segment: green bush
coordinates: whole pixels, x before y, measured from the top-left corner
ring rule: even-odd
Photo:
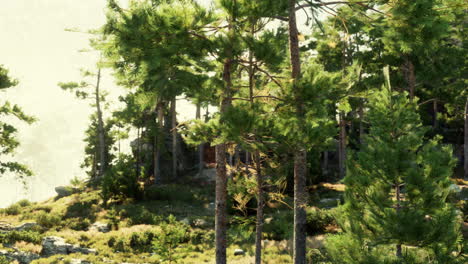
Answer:
[[[18,241],[22,241],[31,243],[36,244],[41,244],[43,236],[38,232],[30,231],[11,231],[13,232],[1,233],[0,234],[0,243],[7,244],[13,244]]]
[[[170,215],[167,220],[167,221],[160,224],[161,231],[153,242],[153,250],[161,257],[163,261],[167,261],[170,263],[177,262],[178,255],[175,255],[175,250],[179,247],[181,243],[188,241],[189,237],[189,230],[187,226],[177,221],[173,215]]]
[[[155,185],[151,186],[145,190],[145,199],[150,200],[169,201],[173,202],[175,201],[188,202],[192,202],[196,201],[192,192],[192,190],[189,186],[175,185],[169,184],[171,185]]]
[[[26,207],[32,205],[32,204],[29,200],[25,199],[23,199],[19,201],[18,200],[17,204],[22,207]]]
[[[132,156],[122,154],[106,173],[103,178],[101,182],[101,197],[105,203],[111,199],[124,200],[128,198],[132,198],[138,200],[142,198],[143,193],[141,188],[138,182],[138,175],[136,175],[135,166],[135,162]]]
[[[60,226],[62,221],[62,216],[57,214],[41,212],[36,215],[35,219],[38,224],[46,228],[51,228],[53,227]]]
[[[293,223],[293,212],[290,210],[286,210],[284,211],[276,211],[274,214],[265,216],[264,231],[266,239],[279,240],[285,240],[289,239],[292,235]]]
[[[333,216],[330,212],[329,210],[321,209],[315,207],[311,207],[306,210],[307,216],[307,224],[306,228],[307,234],[312,235],[319,233],[323,233],[326,229],[326,227],[332,224],[334,224],[335,221]]]
[[[3,210],[4,213],[8,215],[16,215],[20,214],[21,210],[22,207],[18,204],[13,204]]]
[[[6,258],[7,257],[1,256],[0,257],[0,264],[8,264],[12,262]]]
[[[68,227],[73,230],[78,231],[84,231],[88,229],[91,224],[90,220],[86,218],[70,218],[66,220],[64,225]]]

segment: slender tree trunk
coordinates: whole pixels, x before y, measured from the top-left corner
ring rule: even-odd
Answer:
[[[176,102],[176,97],[174,96],[171,103],[171,111],[172,131],[172,173],[173,179],[177,179],[177,163],[178,159],[177,150],[177,123]]]
[[[98,126],[99,148],[100,159],[99,172],[98,176],[99,178],[103,176],[105,172],[106,168],[107,157],[106,156],[106,147],[104,131],[104,124],[102,114],[100,92],[101,69],[99,67],[98,71],[96,88],[95,93],[96,106],[97,110]]]
[[[434,99],[433,104],[433,129],[437,129],[438,127],[438,121],[437,117],[438,111],[438,103],[437,99]]]
[[[295,264],[306,264],[306,213],[307,197],[308,195],[306,187],[307,162],[307,151],[299,144],[294,154],[294,254],[293,259]],[[291,76],[294,81],[294,93],[296,104],[296,113],[299,120],[303,120],[304,116],[304,107],[300,93],[296,84],[300,77],[301,73],[301,67],[299,45],[295,6],[296,4],[296,0],[289,0],[289,43],[292,72]]]
[[[405,70],[405,74],[404,74],[406,79],[408,91],[409,91],[409,94],[411,101],[414,99],[415,93],[415,87],[416,83],[415,74],[414,64],[412,62],[409,57],[409,55],[405,55],[405,64],[404,68]]]
[[[329,175],[328,174],[328,169],[329,157],[329,153],[328,151],[324,151],[323,154],[322,170],[322,174],[325,176]]]
[[[263,181],[263,177],[261,167],[261,163],[260,154],[258,150],[255,153],[255,159],[257,179],[257,195],[258,195],[257,199],[258,203],[257,206],[256,233],[255,248],[256,246],[255,255],[255,264],[262,264],[262,241],[263,235],[262,237],[263,227],[263,212],[264,202]]]
[[[216,156],[216,172],[217,176],[216,181],[216,199],[215,234],[216,256],[216,264],[226,264],[227,232],[227,181],[226,158],[226,143],[222,143],[215,146]],[[223,77],[224,85],[225,85],[222,96],[222,100],[220,110],[221,114],[225,113],[231,107],[232,73],[232,66],[233,62],[232,47],[229,47],[227,53],[228,53],[227,58],[224,63]],[[229,22],[229,33],[232,41],[233,30],[231,22]],[[228,44],[231,45],[232,42]]]
[[[139,126],[137,129],[137,159],[136,174],[138,178],[140,176],[140,172],[141,166],[140,168],[141,162],[141,129]]]
[[[398,215],[401,207],[400,201],[401,202],[400,184],[398,181],[397,181],[395,189],[397,205],[396,203],[396,211]],[[401,244],[397,244],[396,247],[396,255],[398,258],[402,258],[402,246]]]
[[[346,131],[346,122],[344,117],[344,113],[340,113],[339,116],[339,125],[340,129],[339,138],[339,173],[340,179],[344,179],[346,172],[346,136],[347,138]]]
[[[467,99],[465,107],[465,113],[464,120],[465,118],[464,129],[464,178],[468,180],[468,96]]]
[[[364,99],[362,99],[361,102],[361,104],[359,108],[359,141],[362,146],[364,143],[364,138],[365,134],[364,127]]]
[[[157,122],[156,129],[154,137],[155,146],[154,147],[155,151],[154,152],[154,172],[153,172],[155,180],[155,184],[159,184],[162,180],[161,175],[160,164],[161,148],[164,141],[164,128],[163,124],[164,120],[164,106],[162,102],[158,102],[156,112],[157,110]]]
[[[198,159],[199,163],[198,168],[198,173],[201,174],[203,170],[204,166],[204,147],[203,149],[204,144],[203,143],[198,146]],[[200,103],[197,103],[196,112],[196,119],[201,119],[201,107]]]

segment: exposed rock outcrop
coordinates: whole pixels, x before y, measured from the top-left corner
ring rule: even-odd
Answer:
[[[61,254],[65,255],[73,253],[90,254],[97,254],[97,251],[95,249],[83,248],[76,245],[73,245],[65,242],[64,238],[54,236],[44,237],[42,244],[42,248],[41,255],[46,257],[54,255]]]
[[[27,252],[15,251],[0,250],[0,256],[3,256],[10,260],[15,260],[19,262],[21,264],[28,264],[34,260],[38,259],[41,257],[39,255],[32,253]]]

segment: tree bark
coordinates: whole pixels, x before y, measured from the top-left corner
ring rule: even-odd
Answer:
[[[415,96],[415,84],[416,86],[415,72],[414,65],[411,60],[410,61],[409,55],[405,55],[405,67],[404,65],[405,72],[405,76],[407,84],[407,86],[409,93],[410,99],[412,102]]]
[[[307,204],[306,175],[307,171],[307,152],[299,143],[294,154],[294,249],[293,260],[295,264],[306,264],[306,213],[305,209]],[[296,113],[300,123],[304,117],[304,107],[299,89],[298,90],[297,83],[301,74],[301,67],[299,45],[295,6],[296,4],[296,0],[289,0],[289,42],[291,66],[292,68],[291,76],[294,82],[293,90],[296,103]]]
[[[364,138],[365,134],[364,127],[364,99],[362,99],[361,102],[361,104],[359,108],[359,141],[362,146],[364,143]]]
[[[324,151],[323,154],[322,170],[322,174],[325,176],[329,175],[328,174],[328,169],[329,157],[329,153],[328,151]]]
[[[95,98],[97,111],[98,125],[99,150],[100,158],[99,171],[98,178],[102,177],[104,175],[106,168],[106,161],[107,163],[106,156],[106,147],[104,131],[104,124],[102,114],[100,95],[100,86],[101,74],[101,70],[99,67],[98,72],[97,79],[97,83],[95,89]]]
[[[467,181],[468,179],[468,96],[467,99],[465,107],[464,120],[465,118],[464,127],[464,177]]]
[[[339,173],[340,179],[344,178],[346,174],[346,136],[347,138],[346,131],[346,122],[344,117],[344,113],[340,113],[339,116],[339,125],[340,129],[339,136]]]
[[[201,174],[203,170],[204,166],[204,151],[203,147],[204,145],[203,143],[198,146],[198,164],[199,162],[198,169],[198,173]],[[196,110],[196,119],[201,119],[201,107],[200,103],[197,103]]]
[[[395,189],[397,205],[396,203],[396,211],[398,215],[401,207],[400,200],[401,202],[400,189],[400,183],[397,181]],[[396,255],[398,258],[402,258],[402,246],[401,244],[397,244],[396,247]]]
[[[226,158],[226,143],[221,143],[215,147],[216,155],[216,172],[217,176],[216,181],[216,207],[215,226],[216,264],[226,264],[227,232],[227,181]],[[225,87],[222,93],[222,98],[220,110],[222,116],[231,106],[232,74],[232,66],[233,62],[232,47],[228,47],[227,50],[228,55],[224,63],[223,78]],[[232,41],[233,28],[230,20],[229,31],[230,37]]]
[[[163,139],[164,129],[163,123],[164,121],[164,104],[160,101],[159,101],[156,107],[157,117],[156,132],[155,130],[154,140],[155,144],[154,149],[155,149],[154,154],[154,173],[153,171],[155,184],[159,184],[162,180],[161,175],[160,165],[161,147],[164,141]]]
[[[255,159],[257,179],[257,196],[258,194],[257,200],[258,204],[257,205],[256,234],[255,247],[256,247],[255,252],[255,264],[262,264],[262,241],[263,235],[262,237],[263,227],[263,212],[264,202],[263,181],[263,177],[262,173],[261,166],[260,154],[258,150],[255,153]]]
[[[172,173],[173,179],[177,179],[177,164],[178,160],[177,149],[177,123],[176,102],[176,98],[175,95],[171,102],[171,113],[172,133]]]

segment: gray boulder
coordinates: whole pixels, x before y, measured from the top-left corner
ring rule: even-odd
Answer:
[[[202,219],[197,219],[193,221],[193,226],[195,227],[202,228],[206,228],[210,226],[210,225],[206,220]]]
[[[30,230],[34,228],[39,227],[39,224],[38,224],[34,222],[28,222],[24,223],[16,227],[15,226],[15,230],[20,231]]]
[[[65,242],[64,238],[53,236],[48,236],[43,239],[41,255],[47,257],[60,254],[67,255],[72,253],[91,254],[97,254],[97,251],[95,249],[83,248],[76,245],[73,245]]]
[[[245,254],[245,252],[241,249],[235,249],[234,252],[234,256],[244,256]]]
[[[78,259],[71,259],[70,262],[70,264],[91,264],[93,263],[84,260]]]
[[[90,226],[89,229],[91,231],[95,231],[105,233],[110,232],[110,228],[108,224],[106,223],[98,222],[96,222]]]
[[[5,222],[0,222],[0,232],[6,232],[13,231],[14,229],[14,227],[12,225]]]
[[[21,264],[28,264],[32,262],[32,261],[40,258],[40,256],[36,254],[32,253],[26,252],[17,251],[13,252],[5,250],[0,250],[0,256],[4,256],[5,257],[9,260],[15,260]]]
[[[74,189],[71,187],[63,186],[59,186],[55,188],[55,190],[59,198],[61,198],[69,196],[73,194],[74,193]]]

